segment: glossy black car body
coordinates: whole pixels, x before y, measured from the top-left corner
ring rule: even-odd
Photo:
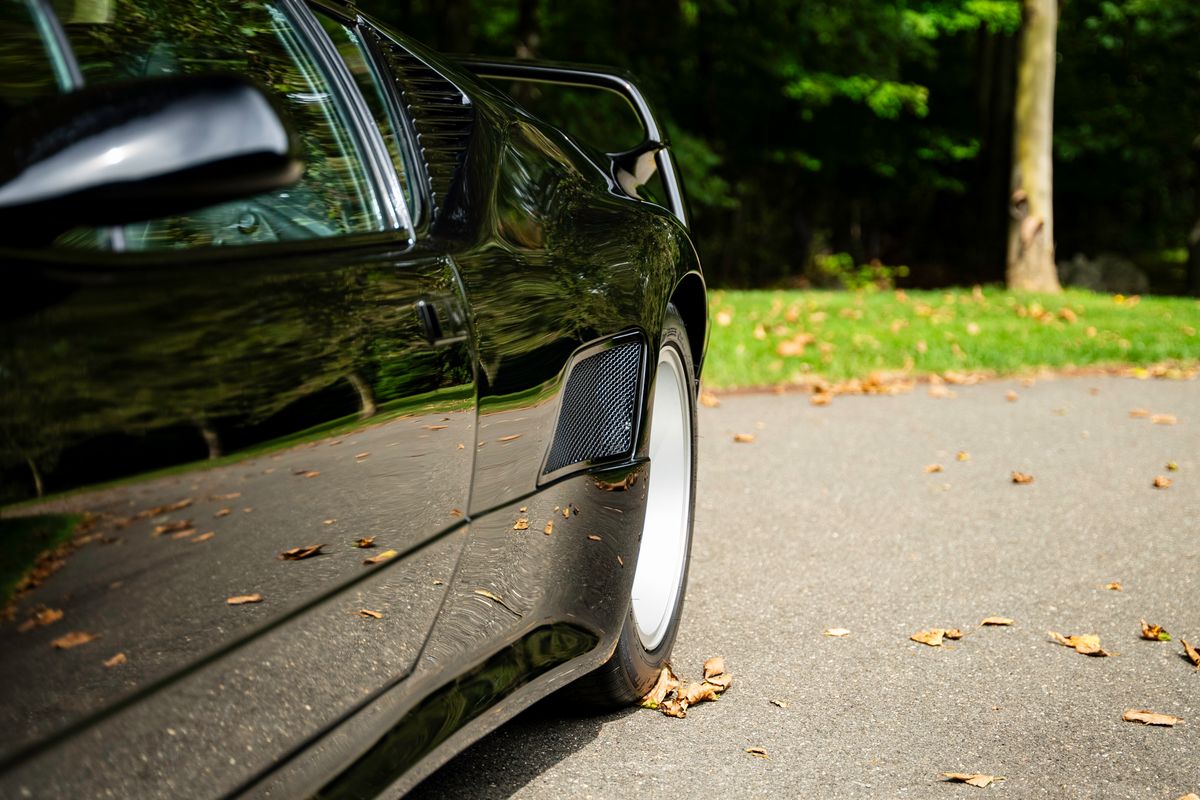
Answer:
[[[168,186],[86,187],[70,200],[1,208],[0,263],[5,287],[0,324],[0,496],[5,575],[20,573],[0,635],[0,797],[369,796],[403,792],[459,750],[536,700],[606,662],[627,615],[650,468],[646,454],[648,397],[665,308],[676,304],[698,364],[705,338],[705,292],[668,153],[656,145],[610,158],[537,121],[462,65],[434,55],[339,4],[277,0],[267,21],[290,48],[301,48],[324,75],[362,171],[376,230],[332,232],[339,220],[276,219],[271,202],[234,199],[250,189],[223,193],[240,163],[244,178],[291,169],[294,144],[223,166],[225,178],[180,166],[174,186],[208,187],[217,211],[190,211]],[[8,21],[27,13],[68,53],[81,42],[113,42],[93,72],[182,58],[203,33],[147,12],[171,3],[116,0],[134,23],[115,34],[112,19],[71,21],[59,3],[8,1]],[[622,379],[577,408],[563,408],[565,383],[584,360],[620,351],[635,354]],[[554,454],[573,421],[602,418],[621,395],[631,398],[625,432]],[[328,35],[341,25],[368,61],[380,95],[367,99]],[[668,209],[630,196],[649,156],[666,172]],[[5,113],[15,153],[40,152],[13,121],[52,97],[37,87]],[[159,227],[115,224],[137,216],[111,205],[117,196],[181,216]],[[122,61],[121,36],[137,38],[172,24],[173,43]],[[563,78],[637,91],[620,76],[560,70],[537,79]],[[59,68],[59,94],[90,80],[88,57]],[[303,191],[272,188],[274,199],[314,208],[330,182]],[[309,176],[342,168],[345,160],[306,161]],[[283,551],[323,543],[318,556],[287,561]],[[381,107],[395,129],[390,140],[378,132]],[[293,93],[286,102],[310,105],[330,99]],[[472,69],[512,78],[502,63]],[[241,12],[265,4],[225,4]]]

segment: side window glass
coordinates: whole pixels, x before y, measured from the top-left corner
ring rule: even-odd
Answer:
[[[53,94],[73,88],[67,66],[54,44],[47,20],[35,4],[6,0],[0,3],[0,122],[6,121],[10,114],[29,105],[41,96]]]
[[[318,11],[316,16],[334,44],[354,79],[383,138],[398,176],[406,205],[410,211],[415,208],[414,188],[410,177],[415,174],[412,162],[412,154],[406,129],[396,112],[395,105],[386,94],[385,82],[378,73],[374,61],[358,33],[353,29]]]
[[[124,228],[126,250],[151,250],[285,241],[383,230],[385,226],[378,200],[347,122],[347,113],[310,51],[283,12],[272,3],[223,0],[110,0],[101,4],[58,0],[54,3],[88,85],[144,77],[211,72],[231,72],[249,77],[274,92],[289,115],[302,143],[305,171],[299,182],[286,189]]]

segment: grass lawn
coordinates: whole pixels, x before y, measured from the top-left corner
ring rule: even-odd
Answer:
[[[864,378],[876,371],[904,371],[914,375],[953,372],[1015,373],[1043,367],[1142,366],[1174,361],[1194,366],[1200,359],[1200,300],[1192,298],[1128,297],[1071,290],[1057,296],[1014,293],[995,288],[936,291],[887,291],[857,293],[845,291],[715,291],[710,294],[710,338],[703,376],[706,389],[726,389],[802,383],[818,375],[830,381]]]
[[[0,609],[4,608],[26,572],[34,565],[40,554],[70,540],[83,516],[76,514],[47,514],[38,516],[0,519]]]

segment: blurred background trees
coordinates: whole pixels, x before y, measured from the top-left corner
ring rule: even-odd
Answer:
[[[702,258],[711,284],[725,286],[836,285],[848,274],[923,286],[1003,281],[1010,224],[1014,224],[1012,153],[1023,0],[571,0],[369,0],[363,8],[405,32],[444,51],[611,64],[633,70],[663,116],[684,172]],[[1116,291],[1200,292],[1200,46],[1200,5],[1191,0],[1060,0],[1053,116],[1053,237],[1060,275],[1069,283]]]

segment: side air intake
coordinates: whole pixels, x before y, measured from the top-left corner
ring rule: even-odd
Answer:
[[[573,466],[630,457],[635,446],[639,399],[643,378],[643,342],[638,335],[626,335],[583,351],[571,362],[564,388],[555,432],[543,471],[543,478]]]

